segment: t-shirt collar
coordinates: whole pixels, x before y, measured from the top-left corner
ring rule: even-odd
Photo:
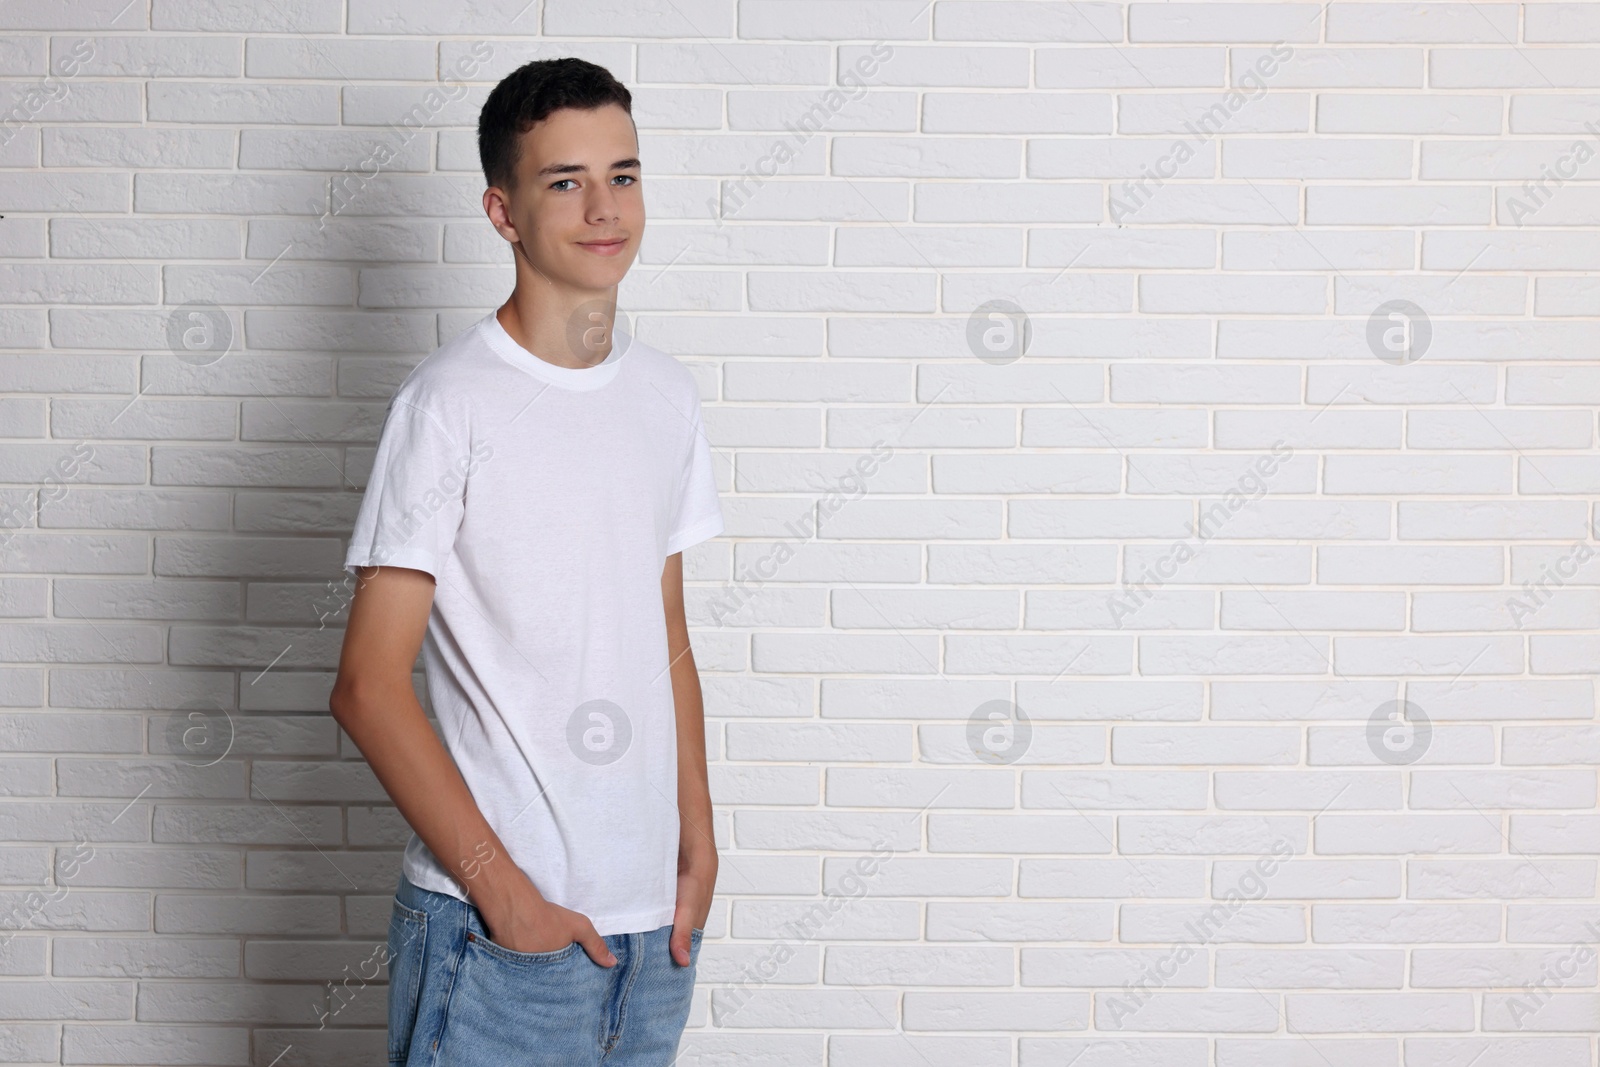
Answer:
[[[601,388],[615,378],[631,344],[632,338],[620,325],[613,326],[612,350],[602,362],[591,367],[579,368],[559,366],[541,358],[525,348],[508,333],[498,319],[497,309],[491,311],[479,322],[478,327],[494,350],[514,365],[543,380],[566,389],[585,391]]]

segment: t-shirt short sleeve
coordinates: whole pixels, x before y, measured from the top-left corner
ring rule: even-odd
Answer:
[[[694,430],[674,522],[665,552],[669,556],[723,532],[724,524],[717,490],[710,446],[704,429],[699,398],[695,396],[691,420]]]
[[[345,562],[346,570],[380,564],[425,570],[438,579],[451,552],[463,516],[465,486],[477,463],[463,440],[465,428],[449,429],[442,418],[404,390],[390,403],[368,483],[356,520]]]

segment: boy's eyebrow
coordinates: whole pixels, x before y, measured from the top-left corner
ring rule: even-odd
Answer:
[[[574,163],[555,163],[542,168],[535,176],[539,178],[551,175],[570,173],[588,173],[587,165]],[[611,165],[610,170],[641,169],[641,162],[636,158],[626,158],[615,162]]]

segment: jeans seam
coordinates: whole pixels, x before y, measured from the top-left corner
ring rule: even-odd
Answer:
[[[467,926],[464,902],[459,902],[462,916],[462,921],[456,933],[457,946],[450,970],[441,1009],[438,1030],[433,1042],[430,1059],[430,1067],[437,1067],[439,1062],[441,1047],[446,1035],[446,1031],[458,973],[466,952],[467,944],[466,936]]]
[[[418,912],[400,903],[397,897],[395,902],[403,917],[420,927],[422,942],[422,954],[411,977],[408,990],[401,993],[403,1004],[408,1000],[412,1034],[421,1015],[422,1004],[420,995],[427,962],[428,913]],[[411,1041],[409,1035],[406,1040],[405,1053],[398,1061],[388,1056],[389,1064],[404,1063],[409,1056]],[[416,936],[418,931],[412,928],[407,935],[407,939]]]
[[[642,943],[645,939],[640,936],[638,944],[629,944],[629,970],[628,978],[619,1000],[617,1026],[602,1048],[602,1061],[620,1040],[626,1025],[628,1000],[639,973],[643,966]]]

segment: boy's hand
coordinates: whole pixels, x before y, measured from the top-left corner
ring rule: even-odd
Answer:
[[[617,961],[587,916],[542,899],[526,877],[509,887],[491,903],[487,901],[477,904],[490,938],[495,944],[513,951],[530,953],[556,951],[577,940],[595,963],[603,967],[612,967]]]
[[[714,849],[704,848],[688,853],[680,852],[676,905],[672,932],[669,943],[672,958],[683,967],[690,964],[691,931],[695,928],[703,929],[709,914],[717,873],[717,855]]]

